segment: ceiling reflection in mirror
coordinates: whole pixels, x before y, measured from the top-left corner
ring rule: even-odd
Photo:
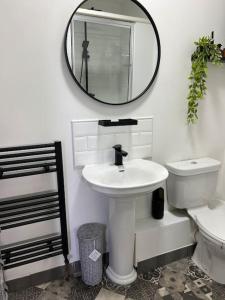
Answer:
[[[124,104],[135,100],[148,90],[154,80],[158,70],[160,58],[160,45],[158,33],[155,25],[152,19],[145,9],[135,1],[127,0],[87,0],[78,7],[71,17],[67,27],[65,43],[65,50],[67,62],[71,73],[77,84],[81,87],[83,91],[96,100],[109,104]]]

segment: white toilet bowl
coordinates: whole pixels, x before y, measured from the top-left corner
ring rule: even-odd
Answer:
[[[193,261],[208,275],[214,280],[222,284],[225,284],[225,203],[221,201],[216,207],[212,208],[205,206],[193,209],[188,209],[189,214],[195,222],[199,230],[196,236],[197,244],[193,257]]]
[[[171,206],[180,209],[187,209],[188,213],[198,227],[198,234],[196,235],[197,245],[193,257],[194,262],[207,274],[214,280],[225,285],[225,202],[223,201],[212,200],[215,194],[218,173],[220,162],[210,158],[203,158],[178,162],[166,164],[170,174],[168,181],[168,201]]]

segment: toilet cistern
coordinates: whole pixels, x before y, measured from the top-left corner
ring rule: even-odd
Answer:
[[[168,191],[168,201],[170,205],[178,209],[184,209],[186,208],[189,215],[198,227],[198,233],[196,236],[197,245],[192,258],[196,265],[212,278],[215,281],[222,284],[225,284],[225,233],[224,229],[225,225],[225,202],[216,198],[216,191],[218,174],[221,163],[214,159],[206,157],[196,159],[180,161],[166,164],[170,174],[167,183]]]
[[[115,150],[115,164],[116,166],[120,166],[123,165],[123,157],[125,157],[129,154],[126,151],[122,150],[122,146],[119,144],[115,145],[113,147]]]

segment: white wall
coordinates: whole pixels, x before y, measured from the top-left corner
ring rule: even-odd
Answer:
[[[43,0],[39,1],[29,0],[12,1],[1,0],[0,5],[0,108],[0,137],[1,145],[12,145],[17,144],[43,142],[56,139],[61,139],[63,143],[68,219],[71,241],[71,260],[77,260],[79,256],[75,233],[80,224],[91,221],[107,222],[107,202],[104,197],[90,190],[80,177],[80,170],[74,171],[72,159],[71,119],[144,116],[154,115],[154,129],[153,156],[155,160],[162,163],[169,161],[207,155],[220,159],[223,157],[225,138],[225,88],[224,84],[225,66],[218,68],[210,65],[208,84],[209,91],[206,99],[200,109],[200,120],[196,126],[190,127],[186,126],[186,99],[188,83],[187,78],[190,68],[190,57],[194,48],[193,41],[202,35],[209,34],[214,29],[217,41],[225,44],[224,36],[225,20],[225,0],[185,0],[181,1],[175,0],[168,1],[160,0],[142,0],[141,2],[150,12],[157,25],[162,45],[162,58],[158,77],[150,91],[138,101],[125,106],[112,107],[95,102],[82,93],[72,80],[66,66],[63,50],[63,38],[66,25],[69,18],[79,1],[75,0]],[[9,190],[14,194],[26,190],[26,183],[21,189],[21,183],[17,182],[14,188]],[[39,270],[44,269],[44,264],[39,264]],[[17,277],[25,274],[17,271]],[[5,193],[9,194],[8,190],[4,189]]]

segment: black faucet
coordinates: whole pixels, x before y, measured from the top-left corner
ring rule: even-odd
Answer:
[[[123,157],[125,157],[129,154],[126,151],[122,150],[122,146],[119,144],[115,145],[113,147],[115,150],[115,164],[116,166],[120,166],[123,165]]]

